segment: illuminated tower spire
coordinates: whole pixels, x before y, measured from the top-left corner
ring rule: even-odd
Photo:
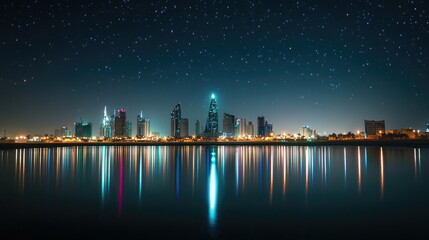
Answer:
[[[208,116],[205,128],[205,134],[210,137],[218,137],[218,112],[216,100],[214,94],[211,95],[211,100],[209,108]]]

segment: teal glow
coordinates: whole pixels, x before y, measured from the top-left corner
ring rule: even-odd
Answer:
[[[214,92],[211,96],[212,99],[215,99],[215,95]]]
[[[218,184],[218,179],[216,167],[216,156],[212,156],[211,159],[209,177],[209,225],[214,226],[216,222],[217,214],[216,215],[217,205]]]

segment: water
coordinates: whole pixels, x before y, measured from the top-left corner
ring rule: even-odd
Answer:
[[[429,149],[361,147],[218,146],[214,147],[182,146],[151,146],[107,147],[73,147],[0,150],[0,232],[15,237],[106,237],[111,238],[132,236],[143,238],[260,238],[306,238],[311,239],[326,238],[347,239],[364,237],[422,239],[429,234]]]

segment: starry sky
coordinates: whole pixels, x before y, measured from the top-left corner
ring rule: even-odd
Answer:
[[[178,102],[182,105],[182,116],[189,119],[190,134],[194,133],[195,120],[205,123],[212,93],[216,94],[219,111],[220,127],[224,111],[256,123],[256,117],[262,115],[273,124],[275,132],[298,133],[302,125],[309,125],[320,133],[341,132],[362,130],[364,119],[386,120],[386,129],[412,127],[423,130],[429,119],[429,67],[429,5],[424,0],[404,1],[300,1],[134,1],[130,0],[114,1],[6,1],[1,1],[0,18],[1,33],[0,38],[0,129],[7,129],[7,135],[53,133],[54,129],[63,126],[73,128],[73,123],[82,120],[93,122],[93,134],[97,135],[105,105],[112,114],[114,109],[125,108],[135,130],[136,117],[142,110],[144,116],[151,119],[151,130],[168,136],[170,112]]]

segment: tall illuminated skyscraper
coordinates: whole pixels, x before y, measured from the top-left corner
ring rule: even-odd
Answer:
[[[204,132],[207,137],[218,137],[219,133],[218,124],[218,112],[216,100],[214,94],[212,94],[211,99],[210,105],[209,107],[208,116]]]
[[[171,129],[170,136],[177,138],[180,138],[180,128],[181,112],[180,103],[175,106],[171,113]]]
[[[149,137],[150,135],[150,119],[145,119],[143,116],[142,111],[137,117],[137,137]]]
[[[100,127],[100,131],[99,135],[105,138],[112,138],[112,128],[111,119],[107,114],[107,107],[105,106],[104,110],[104,114],[101,126]]]
[[[236,118],[235,123],[235,133],[234,135],[236,138],[241,137],[245,137],[247,135],[246,130],[246,119],[244,118]]]
[[[122,137],[126,136],[126,111],[123,109],[119,109],[116,113],[114,126],[115,124],[115,130],[114,135],[117,137]]]

